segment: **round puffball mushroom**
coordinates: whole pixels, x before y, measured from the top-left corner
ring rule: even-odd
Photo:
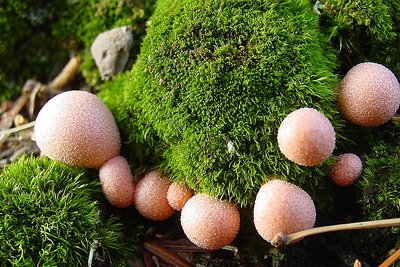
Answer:
[[[47,156],[51,159],[56,160],[69,165],[87,168],[94,168],[98,169],[108,160],[120,154],[120,136],[112,114],[106,106],[93,94],[83,91],[67,91],[56,96],[47,102],[40,111],[35,122],[34,133],[37,144],[43,154]]]
[[[257,232],[267,241],[271,242],[278,233],[290,234],[299,231],[312,228],[314,225],[316,217],[316,210],[313,202],[310,196],[303,190],[299,187],[295,185],[278,179],[275,179],[268,182],[262,186],[257,194],[254,207],[254,221]]]
[[[335,132],[333,127],[329,120],[320,112],[312,108],[301,108],[290,113],[282,122],[278,131],[278,145],[281,152],[290,160],[300,165],[307,166],[313,166],[318,165],[327,159],[332,152],[335,146]]]
[[[162,175],[160,171],[155,170],[150,172],[149,172],[141,179],[139,181],[136,186],[134,201],[135,206],[139,213],[146,218],[153,220],[158,221],[164,220],[170,217],[174,213],[174,209],[169,205],[167,198],[167,194],[170,183],[167,178],[168,177]]]
[[[193,193],[191,189],[185,183],[181,183],[173,182],[169,187],[167,194],[167,199],[170,206],[174,209],[178,211],[182,210],[182,209],[185,204],[193,195]]]
[[[134,202],[135,186],[132,174],[127,161],[123,156],[116,156],[103,164],[99,171],[99,175],[103,192],[110,204],[116,207],[125,208],[131,206]]]
[[[189,240],[201,248],[212,249],[218,249],[232,242],[238,232],[240,225],[240,215],[236,206],[229,202],[217,199],[204,194],[198,194],[189,199],[182,209],[181,218],[181,224],[184,231]]]
[[[400,102],[400,85],[395,75],[387,68],[380,64],[369,62],[365,62],[357,65],[350,69],[342,81],[338,93],[337,101],[339,109],[343,116],[352,123],[363,126],[378,126],[383,124],[392,118],[399,106]]]
[[[336,157],[333,165],[329,169],[329,173],[333,181],[338,185],[342,186],[346,186],[350,185],[356,181],[360,175],[362,171],[362,162],[360,158],[356,155],[351,153],[345,153],[347,154],[342,154]]]

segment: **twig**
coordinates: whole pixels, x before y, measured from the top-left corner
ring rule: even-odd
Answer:
[[[394,219],[389,219],[373,221],[360,222],[344,224],[335,225],[319,227],[314,228],[301,231],[287,235],[283,233],[278,233],[271,242],[272,245],[278,247],[295,243],[308,236],[324,233],[338,231],[352,230],[356,230],[374,228],[380,228],[387,227],[400,226],[400,218],[392,218]]]
[[[96,240],[94,240],[92,244],[89,252],[88,261],[88,267],[92,267],[93,260],[94,254],[94,252],[102,245]]]
[[[6,136],[11,134],[14,133],[26,130],[31,128],[34,127],[35,123],[35,121],[33,121],[28,123],[27,123],[20,126],[5,130],[1,131],[0,132],[0,136]]]
[[[156,256],[162,260],[163,261],[174,266],[181,267],[187,267],[194,266],[180,256],[165,248],[154,241],[147,241],[143,243],[143,247],[152,254]]]
[[[395,263],[396,260],[400,259],[400,249],[399,249],[394,253],[381,264],[380,263],[379,267],[388,267]]]
[[[33,119],[34,112],[36,104],[36,99],[39,92],[42,92],[46,90],[46,85],[45,85],[41,83],[36,81],[34,88],[30,96],[29,107],[29,118],[32,119]]]
[[[58,90],[62,89],[72,81],[76,74],[79,68],[80,62],[80,61],[79,57],[72,57],[62,70],[53,80],[49,82],[48,86],[53,89]]]

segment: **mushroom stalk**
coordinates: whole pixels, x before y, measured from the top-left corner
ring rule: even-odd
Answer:
[[[341,224],[328,226],[318,227],[297,232],[287,235],[283,233],[278,233],[274,238],[271,243],[276,247],[280,247],[285,245],[289,245],[297,242],[305,237],[318,234],[337,231],[354,230],[368,229],[373,228],[396,227],[400,227],[400,218],[395,218],[391,219],[388,219],[373,221],[356,222],[356,223]]]

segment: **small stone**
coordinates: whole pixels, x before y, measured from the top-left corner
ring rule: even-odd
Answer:
[[[129,51],[133,43],[133,38],[130,26],[123,26],[102,33],[97,36],[92,45],[90,49],[93,57],[100,72],[102,80],[109,80],[124,69],[129,57]]]

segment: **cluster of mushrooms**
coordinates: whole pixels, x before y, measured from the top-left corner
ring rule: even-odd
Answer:
[[[200,247],[208,249],[218,249],[230,243],[237,235],[240,224],[239,210],[235,204],[203,194],[194,194],[186,184],[170,183],[167,177],[157,170],[150,171],[135,183],[127,161],[120,153],[121,143],[119,132],[111,112],[95,95],[82,91],[68,91],[56,96],[46,103],[38,115],[34,129],[36,141],[43,154],[52,159],[74,166],[98,169],[104,195],[113,206],[123,208],[134,205],[140,214],[151,220],[163,220],[169,218],[176,210],[181,212],[181,225],[189,240]],[[394,74],[382,65],[368,62],[357,65],[350,70],[344,78],[338,91],[337,103],[340,111],[346,119],[355,124],[365,126],[378,126],[390,120],[400,105],[400,85]],[[314,227],[316,216],[316,209],[310,196],[299,187],[275,177],[261,187],[256,197],[254,208],[254,221],[257,231],[265,240],[272,242],[275,236],[280,233],[288,234]],[[325,161],[332,153],[335,147],[335,132],[329,120],[320,112],[312,108],[301,108],[292,112],[282,121],[277,138],[279,149],[290,160],[302,166],[316,166]],[[335,164],[328,170],[334,182],[342,186],[351,185],[362,172],[362,162],[357,155],[347,153],[335,157]]]

